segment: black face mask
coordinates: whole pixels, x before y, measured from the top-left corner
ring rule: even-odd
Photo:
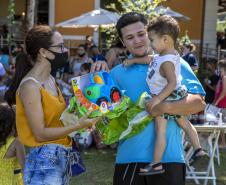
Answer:
[[[49,52],[52,52],[55,56],[55,58],[53,59],[48,59],[51,65],[51,72],[56,72],[56,70],[61,68],[64,67],[68,60],[68,52],[59,53],[51,51]]]
[[[85,56],[86,53],[79,53],[78,56],[81,57]]]

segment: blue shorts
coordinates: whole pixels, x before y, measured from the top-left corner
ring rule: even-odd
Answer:
[[[69,158],[68,156],[71,150],[70,146],[67,148],[62,145],[54,144],[48,144],[38,147],[32,148],[29,153],[26,157],[24,172],[24,185],[64,185],[69,183],[69,177],[68,173],[69,165]]]

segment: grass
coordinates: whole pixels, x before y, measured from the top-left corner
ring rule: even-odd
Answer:
[[[72,179],[70,183],[72,185],[112,185],[112,180],[114,169],[114,163],[115,159],[116,151],[112,149],[98,150],[97,150],[93,148],[82,153],[82,156],[84,160],[87,171],[81,175]]]
[[[97,150],[93,148],[92,148],[81,153],[84,160],[87,169],[86,173],[83,174],[77,177],[73,177],[70,182],[70,185],[112,185],[112,180],[114,169],[114,163],[115,159],[116,151],[112,149]],[[226,185],[226,150],[220,152],[221,158],[221,164],[219,167],[216,162],[215,164],[215,168],[217,177],[217,185]],[[186,185],[194,185],[196,184],[192,181],[188,181],[187,179]],[[205,164],[201,164],[201,167],[205,166]],[[212,184],[210,180],[208,184],[208,185]]]

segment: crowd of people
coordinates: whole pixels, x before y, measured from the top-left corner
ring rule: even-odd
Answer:
[[[73,172],[73,157],[78,152],[73,140],[68,134],[84,128],[90,133],[98,148],[104,147],[96,130],[89,130],[100,118],[88,119],[89,113],[77,120],[74,125],[64,126],[59,119],[73,93],[70,78],[101,70],[107,70],[112,78],[121,89],[125,90],[125,94],[135,103],[143,92],[149,92],[150,96],[145,98],[144,109],[154,118],[141,133],[118,144],[113,181],[114,185],[128,184],[144,185],[153,184],[164,185],[185,184],[186,169],[182,139],[181,128],[187,133],[195,150],[189,162],[194,163],[197,159],[208,156],[201,147],[196,130],[186,116],[203,111],[205,106],[205,101],[221,108],[226,108],[226,60],[217,61],[211,60],[206,63],[207,76],[204,82],[205,91],[194,73],[198,68],[198,62],[194,54],[195,46],[191,43],[184,43],[181,55],[175,48],[180,29],[176,20],[169,16],[164,15],[157,18],[148,25],[148,21],[143,14],[132,12],[121,16],[116,25],[119,40],[104,55],[94,43],[91,36],[87,36],[85,43],[78,46],[76,56],[69,57],[69,51],[64,45],[63,36],[57,31],[52,29],[48,26],[38,25],[29,30],[25,39],[25,48],[19,45],[14,48],[11,57],[7,48],[2,49],[0,55],[0,91],[1,101],[6,101],[0,104],[0,172],[4,173],[4,185],[12,183],[13,175],[20,174],[17,178],[18,182],[22,184],[22,173],[24,184],[36,185],[39,181],[45,184],[68,184],[70,176]],[[225,134],[222,134],[221,141],[222,147],[226,147]],[[74,140],[79,141],[81,135],[76,135]],[[88,143],[88,137],[83,144],[87,147]],[[28,149],[25,155],[24,144]],[[5,164],[13,159],[9,166]],[[6,167],[9,171],[4,171]]]

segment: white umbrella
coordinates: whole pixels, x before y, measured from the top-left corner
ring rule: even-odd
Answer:
[[[190,20],[190,18],[178,12],[174,11],[168,7],[159,6],[155,8],[154,11],[159,14],[162,14],[169,15],[179,20],[186,20],[184,21]]]
[[[73,18],[62,22],[55,25],[57,27],[90,27],[109,26],[113,26],[117,21],[120,17],[117,13],[105,10],[100,8],[101,9],[96,9],[90,12],[85,13],[78,17]]]

